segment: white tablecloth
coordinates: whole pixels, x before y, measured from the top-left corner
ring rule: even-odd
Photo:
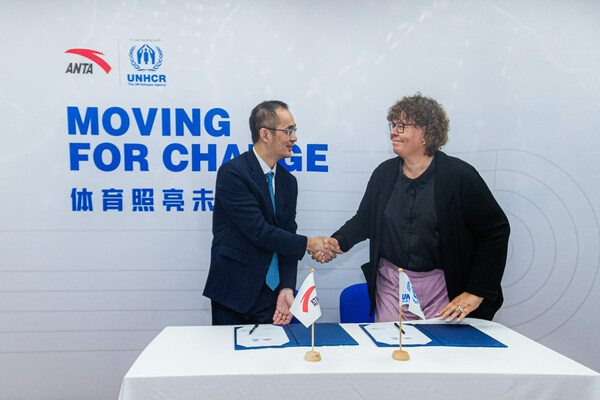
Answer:
[[[200,399],[361,399],[403,399],[410,395],[414,399],[527,399],[600,399],[600,374],[531,340],[497,323],[473,319],[464,320],[508,346],[504,348],[426,347],[404,347],[410,354],[410,361],[396,361],[392,359],[393,348],[377,347],[357,324],[341,324],[354,337],[360,346],[316,347],[322,357],[322,362],[306,362],[304,357],[307,347],[234,350],[233,326],[167,327],[152,341],[139,357],[124,378],[119,400],[171,399],[175,400]]]

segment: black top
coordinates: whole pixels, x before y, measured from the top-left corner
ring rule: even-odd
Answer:
[[[414,179],[409,178],[402,172],[403,160],[400,160],[399,173],[392,192],[384,211],[384,221],[381,250],[381,256],[398,266],[412,271],[423,272],[441,268],[441,259],[439,249],[439,233],[437,215],[435,211],[434,186],[435,157],[426,170],[418,177]]]

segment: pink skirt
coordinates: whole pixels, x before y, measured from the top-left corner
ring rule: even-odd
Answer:
[[[415,291],[423,312],[427,319],[434,318],[439,311],[449,303],[444,274],[443,270],[437,269],[425,272],[416,272],[405,269],[403,271],[407,274]],[[389,261],[382,258],[379,266],[376,285],[376,299],[375,322],[384,322],[397,321],[399,317],[399,278],[398,267]],[[417,320],[419,317],[408,311],[408,305],[404,305],[402,309],[402,320]]]

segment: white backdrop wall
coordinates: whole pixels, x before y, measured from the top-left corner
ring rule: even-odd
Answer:
[[[210,324],[210,302],[201,296],[209,263],[211,232],[210,204],[217,167],[236,150],[244,151],[250,142],[247,120],[252,107],[264,99],[282,99],[290,104],[299,128],[299,144],[292,161],[300,186],[298,213],[299,234],[328,235],[354,214],[373,168],[392,155],[385,119],[388,107],[403,96],[419,91],[443,103],[451,121],[450,141],[444,150],[475,165],[510,218],[512,229],[508,263],[503,283],[506,300],[496,320],[596,370],[600,370],[600,351],[595,342],[600,291],[597,277],[600,258],[597,136],[599,128],[600,6],[596,1],[410,1],[295,2],[105,1],[2,1],[0,29],[3,38],[0,87],[0,397],[4,399],[108,399],[117,397],[121,379],[142,349],[164,326]],[[339,321],[337,300],[342,287],[364,281],[358,267],[367,260],[367,242],[323,267],[305,257],[300,264],[299,281],[314,266],[325,321]],[[145,203],[135,203],[138,189],[153,189]],[[92,60],[71,49],[89,49],[100,53]],[[144,85],[135,85],[135,76],[150,80]]]

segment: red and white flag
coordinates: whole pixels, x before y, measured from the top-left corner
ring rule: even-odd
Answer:
[[[321,311],[314,282],[314,273],[311,271],[304,281],[297,294],[294,301],[290,307],[290,311],[305,327],[309,327],[313,323],[321,316]]]

